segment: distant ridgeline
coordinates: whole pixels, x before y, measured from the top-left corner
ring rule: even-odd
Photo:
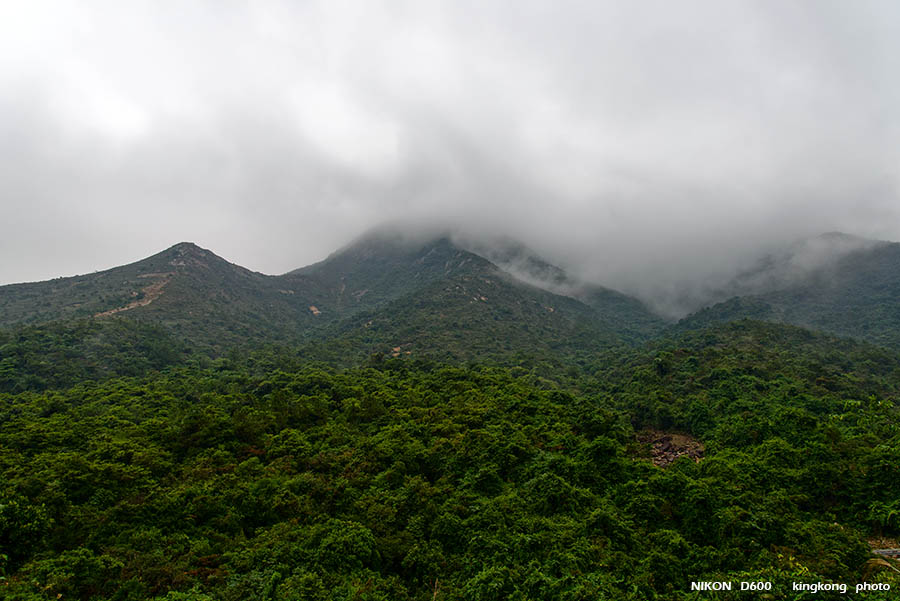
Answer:
[[[32,358],[48,351],[85,365],[80,374],[132,373],[136,366],[95,365],[97,338],[107,339],[111,330],[132,340],[137,332],[148,340],[147,349],[126,342],[127,353],[139,356],[136,365],[156,366],[181,362],[188,353],[205,357],[229,357],[275,346],[288,347],[301,359],[352,366],[375,353],[446,359],[489,361],[515,365],[526,359],[560,367],[577,359],[583,363],[599,351],[647,341],[667,325],[635,298],[559,275],[549,290],[521,280],[481,256],[459,247],[446,236],[426,240],[402,239],[381,232],[365,237],[316,264],[277,277],[248,271],[192,244],[183,243],[136,263],[84,276],[0,287],[0,336],[14,346],[5,348],[2,359],[30,365]]]
[[[251,272],[187,242],[136,263],[84,276],[0,287],[0,559],[0,598],[106,600],[435,599],[745,599],[738,582],[750,582],[775,598],[868,583],[866,600],[894,599],[900,566],[887,550],[900,548],[900,246],[829,234],[762,263],[720,291],[721,301],[671,324],[628,295],[577,280],[517,243],[459,244],[450,236],[416,238],[382,230],[364,237],[321,262],[277,277]],[[698,583],[715,583],[716,593],[700,591]]]
[[[746,318],[793,324],[838,335],[857,338],[900,350],[900,244],[865,240],[838,234],[829,234],[809,241],[792,255],[770,259],[756,270],[736,277],[731,288],[733,297],[689,316],[679,324],[679,329],[697,329],[712,323],[720,323]]]
[[[319,263],[275,277],[249,271],[192,244],[184,242],[142,261],[92,274],[35,283],[0,286],[0,332],[42,346],[33,339],[43,330],[49,338],[65,335],[73,360],[78,348],[91,349],[86,331],[142,329],[142,337],[153,327],[162,346],[179,350],[137,362],[155,365],[180,360],[184,350],[215,358],[276,345],[295,349],[310,345],[300,354],[305,359],[352,366],[374,353],[466,361],[473,360],[514,365],[526,359],[568,369],[588,362],[596,353],[641,344],[664,335],[746,318],[787,323],[900,349],[900,244],[869,241],[834,233],[807,241],[780,256],[765,258],[755,269],[740,274],[714,296],[724,298],[673,325],[651,312],[641,301],[606,288],[578,281],[521,245],[507,239],[463,248],[448,236],[418,238],[383,229],[368,234]]]

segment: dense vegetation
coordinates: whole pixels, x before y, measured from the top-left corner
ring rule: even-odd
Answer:
[[[748,318],[794,324],[813,329],[866,340],[889,348],[900,349],[900,243],[880,243],[867,248],[851,252],[817,268],[772,286],[769,290],[742,295],[704,309],[687,318],[681,326],[685,329],[693,329],[714,323],[728,322],[740,318]]]
[[[130,345],[120,352],[146,363],[131,376],[89,372],[94,380],[7,388],[0,398],[0,593],[4,599],[390,599],[710,599],[709,593],[689,593],[690,580],[773,580],[778,598],[803,598],[789,592],[789,581],[888,581],[900,587],[895,573],[871,560],[867,539],[900,535],[900,430],[897,405],[900,359],[892,352],[777,325],[743,322],[659,342],[647,349],[587,363],[555,385],[526,364],[518,367],[449,366],[409,357],[373,356],[366,365],[339,370],[311,367],[304,355],[267,353],[174,367],[165,353]],[[701,462],[682,457],[666,468],[657,467],[635,434],[648,428],[684,432],[706,445]],[[21,348],[56,335],[34,330],[30,337],[7,338],[3,348]],[[15,383],[42,367],[33,359],[14,366]],[[866,599],[889,599],[891,594],[869,593]],[[99,334],[86,325],[83,341]]]
[[[54,322],[37,326],[29,326],[13,331],[0,329],[0,392],[17,392],[67,387],[89,380],[101,380],[116,376],[137,376],[183,362],[189,357],[189,349],[160,326],[123,319],[83,320],[71,322]]]
[[[236,350],[247,352],[269,344],[292,346],[320,343],[309,351],[326,360],[355,364],[360,357],[416,342],[418,352],[454,360],[477,358],[507,359],[518,350],[531,348],[536,355],[564,345],[566,354],[627,342],[642,342],[665,325],[635,299],[598,287],[590,287],[581,301],[520,282],[480,256],[461,249],[446,238],[402,242],[374,234],[338,252],[320,263],[279,276],[268,276],[242,268],[190,243],[182,243],[136,263],[92,274],[37,283],[0,286],[0,328],[13,331],[25,325],[44,326],[80,319],[129,320],[164,328],[178,344],[209,355],[224,356]]]
[[[606,324],[585,305],[575,300],[511,282],[499,272],[455,277],[432,284],[407,297],[402,297],[376,310],[362,313],[323,330],[319,338],[305,345],[303,353],[318,360],[346,366],[357,364],[373,353],[422,357],[452,362],[477,361],[505,365],[517,365],[527,360],[548,365],[548,371],[559,370],[599,351],[622,346],[627,326]],[[635,334],[630,340],[640,339]]]
[[[896,547],[900,528],[900,357],[897,353],[900,245],[875,245],[761,294],[738,296],[669,327],[634,298],[579,282],[513,243],[492,262],[443,238],[397,241],[384,233],[363,238],[318,264],[277,277],[250,272],[191,244],[180,244],[143,261],[86,276],[0,288],[0,598],[15,600],[352,600],[700,599],[714,595],[689,591],[691,581],[771,580],[774,599],[828,598],[790,590],[790,582],[889,582],[898,587],[896,564],[872,556],[871,547]],[[868,338],[882,347],[816,334],[784,322]],[[889,599],[891,592],[866,594],[867,599]]]

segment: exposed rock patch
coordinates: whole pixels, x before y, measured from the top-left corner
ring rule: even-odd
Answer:
[[[874,537],[867,540],[873,554],[894,559],[900,559],[900,543],[897,538],[879,537]]]
[[[698,440],[686,434],[649,429],[638,432],[636,436],[638,441],[650,447],[651,460],[655,466],[666,467],[682,456],[686,456],[699,463],[704,454],[704,445]]]

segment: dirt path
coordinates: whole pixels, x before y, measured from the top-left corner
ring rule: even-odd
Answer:
[[[161,296],[164,289],[169,282],[173,272],[165,273],[153,273],[140,275],[139,277],[146,278],[153,277],[161,279],[150,284],[141,289],[143,297],[124,306],[94,314],[94,317],[102,317],[133,309],[139,307],[148,305]]]

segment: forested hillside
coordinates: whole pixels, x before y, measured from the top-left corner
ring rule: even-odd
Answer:
[[[897,539],[900,529],[898,394],[900,363],[895,353],[779,325],[743,322],[666,341],[588,367],[576,385],[559,388],[526,368],[452,367],[399,355],[340,372],[312,367],[278,370],[279,357],[257,355],[253,366],[221,360],[215,366],[171,368],[51,390],[0,394],[0,476],[5,482],[0,501],[2,592],[6,599],[462,599],[691,599],[690,580],[771,580],[784,592],[789,581],[900,582],[870,554],[870,541]],[[703,450],[659,467],[647,434],[674,432]],[[889,599],[891,594],[869,593],[867,599]]]
[[[900,244],[862,240],[862,247],[806,269],[797,268],[785,274],[785,267],[769,275],[765,269],[749,278],[765,282],[758,291],[746,284],[735,288],[739,295],[701,310],[685,319],[679,326],[683,329],[694,329],[713,323],[721,323],[741,318],[761,319],[803,326],[812,329],[865,340],[900,350]],[[838,234],[831,234],[831,238],[843,238]]]
[[[305,289],[291,294],[282,290],[274,278],[242,268],[190,243],[182,243],[136,263],[91,274],[42,282],[0,286],[0,324],[9,331],[24,324],[38,325],[75,319],[114,320],[122,318],[162,327],[181,342],[209,353],[223,353],[229,348],[263,341],[292,341],[314,323]]]
[[[176,339],[169,331],[159,326],[119,318],[100,320],[77,320],[69,322],[54,322],[11,330],[0,330],[0,392],[42,391],[49,389],[67,388],[77,383],[107,379],[116,376],[142,376],[151,371],[185,363],[192,358],[194,349]]]
[[[544,354],[562,345],[565,355],[649,339],[666,324],[635,299],[595,285],[564,292],[537,286],[456,245],[445,235],[405,238],[393,230],[375,230],[316,264],[278,276],[260,274],[235,265],[194,244],[181,243],[142,261],[92,274],[37,283],[0,286],[0,332],[13,337],[24,325],[66,330],[74,320],[112,321],[123,320],[161,330],[179,344],[210,357],[223,357],[236,350],[247,352],[271,344],[295,347],[309,345],[315,359],[351,364],[373,352],[393,352],[395,346],[424,355],[462,360],[477,357],[508,362],[509,356],[522,349]]]
[[[900,2],[664,2],[363,1],[85,2],[0,2],[0,601],[900,601]]]
[[[373,600],[700,599],[689,587],[695,581],[770,581],[774,598],[805,599],[788,589],[790,582],[881,582],[899,586],[893,560],[873,555],[872,548],[899,547],[900,525],[900,355],[890,347],[894,329],[890,246],[878,245],[875,263],[838,269],[844,279],[806,279],[807,291],[738,297],[669,327],[633,297],[583,283],[511,242],[485,257],[442,237],[394,240],[376,232],[316,264],[278,277],[249,272],[191,244],[181,244],[138,263],[84,277],[0,288],[0,509],[0,598],[16,600],[198,600],[364,599]],[[879,324],[878,347],[776,322],[796,319],[828,330],[854,294],[858,321]]]

